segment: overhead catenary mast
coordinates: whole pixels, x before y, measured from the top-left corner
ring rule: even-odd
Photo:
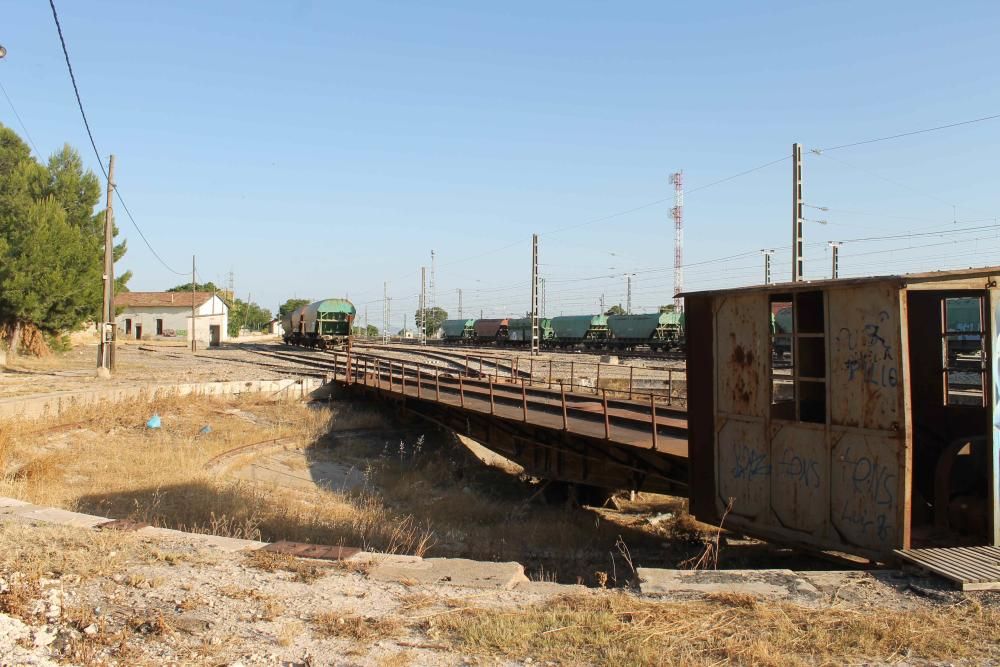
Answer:
[[[670,181],[674,186],[675,193],[674,202],[671,212],[675,228],[674,277],[674,305],[675,311],[679,312],[683,310],[683,299],[675,295],[683,292],[683,207],[684,203],[683,186],[683,171],[678,171],[670,175]]]

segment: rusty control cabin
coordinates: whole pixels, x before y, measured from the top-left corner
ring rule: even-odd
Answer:
[[[690,510],[699,520],[717,523],[725,516],[725,527],[787,543],[887,560],[895,549],[929,546],[1000,545],[998,458],[1000,439],[998,364],[1000,325],[1000,267],[906,275],[804,282],[685,294],[689,379]]]

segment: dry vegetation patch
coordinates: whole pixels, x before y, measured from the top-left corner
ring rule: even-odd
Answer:
[[[968,599],[952,607],[918,611],[854,610],[839,607],[809,608],[785,602],[755,603],[742,596],[722,596],[701,601],[661,602],[642,600],[622,593],[599,596],[565,597],[543,605],[516,610],[477,609],[431,619],[429,634],[451,639],[459,650],[514,659],[527,656],[570,664],[641,665],[730,663],[761,665],[782,665],[878,661],[883,662],[965,659],[976,662],[1000,657],[1000,612]]]
[[[316,615],[313,619],[312,624],[315,632],[322,637],[341,637],[363,642],[369,642],[403,636],[408,628],[400,618],[392,616],[364,616],[356,614],[346,614],[335,612],[326,612]]]

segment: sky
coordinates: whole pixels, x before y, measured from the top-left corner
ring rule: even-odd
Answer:
[[[414,317],[422,267],[435,260],[433,301],[457,317],[459,288],[466,317],[520,315],[530,308],[531,235],[537,232],[547,315],[595,313],[602,303],[626,305],[626,274],[632,274],[632,311],[651,311],[673,299],[672,172],[684,170],[684,289],[713,289],[763,282],[762,249],[773,249],[773,278],[788,280],[792,255],[791,145],[804,146],[805,277],[830,277],[830,241],[840,241],[840,275],[865,275],[1000,264],[999,119],[821,153],[819,149],[1000,114],[996,42],[1000,5],[989,2],[686,3],[528,2],[164,2],[55,2],[88,118],[101,156],[115,153],[118,191],[163,263],[156,259],[119,206],[115,219],[130,247],[115,271],[132,270],[131,290],[160,290],[190,280],[191,257],[196,254],[199,278],[225,285],[232,270],[237,293],[275,311],[284,299],[347,296],[381,328],[384,284],[388,280],[393,329]],[[79,150],[88,168],[101,173],[79,114],[48,2],[22,0],[5,5],[0,41],[9,53],[0,63],[0,82],[10,99],[0,99],[0,122],[25,134],[45,159],[67,142]],[[773,165],[716,183],[775,160]]]

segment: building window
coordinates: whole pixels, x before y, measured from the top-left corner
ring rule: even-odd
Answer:
[[[773,418],[815,423],[826,423],[826,373],[825,302],[823,293],[819,291],[774,295],[770,297],[769,310],[771,334],[771,414]]]
[[[126,317],[125,322],[125,331],[126,335],[130,335],[132,330],[132,319]]]
[[[985,407],[985,391],[987,370],[985,350],[984,314],[985,302],[984,297],[946,297],[941,300],[941,320],[943,395],[944,405],[954,406],[959,405]]]

